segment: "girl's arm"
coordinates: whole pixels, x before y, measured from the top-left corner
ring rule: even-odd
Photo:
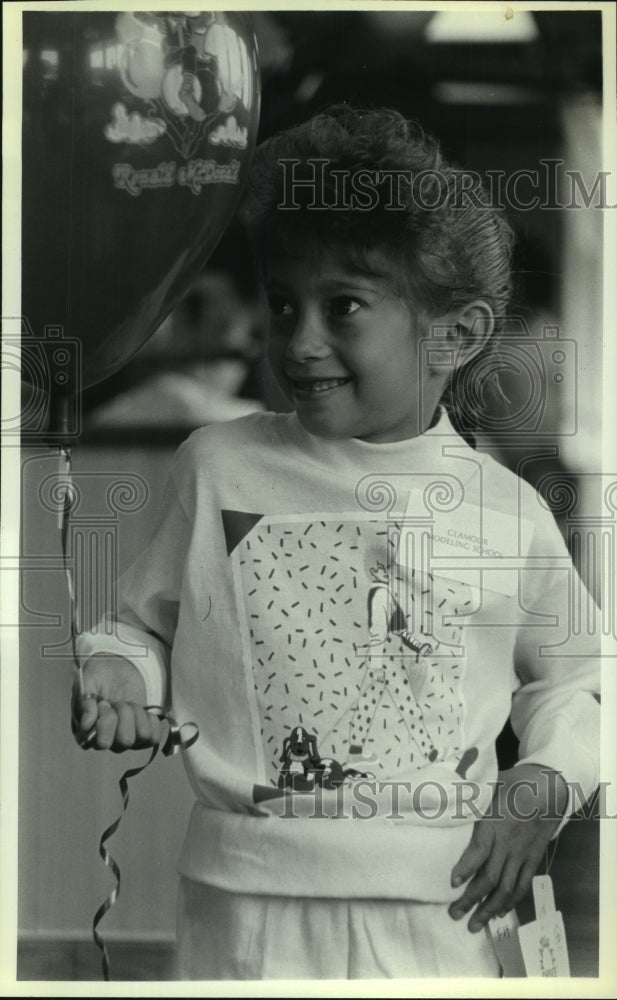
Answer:
[[[544,855],[545,848],[567,818],[589,799],[599,783],[600,735],[600,710],[597,698],[600,686],[599,636],[575,624],[573,595],[585,605],[591,600],[581,584],[553,518],[548,514],[543,525],[536,532],[521,579],[519,599],[527,622],[531,611],[538,622],[518,628],[515,655],[520,685],[513,695],[511,721],[519,742],[519,761],[515,767],[500,774],[491,812],[475,824],[471,842],[451,872],[453,887],[470,880],[461,897],[450,907],[450,915],[457,920],[477,906],[469,922],[469,929],[476,933],[494,916],[507,912],[523,898]]]
[[[190,538],[191,526],[176,483],[176,477],[172,472],[167,485],[160,520],[151,544],[118,582],[117,609],[111,609],[95,629],[78,637],[76,643],[81,675],[72,688],[72,722],[74,734],[81,746],[118,751],[159,743],[160,723],[154,715],[145,711],[146,706],[166,707],[171,654],[177,622],[184,566]],[[179,468],[177,456],[173,472]]]

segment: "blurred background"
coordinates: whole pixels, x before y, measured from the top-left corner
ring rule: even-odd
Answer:
[[[509,415],[495,412],[478,444],[533,483],[551,504],[583,579],[599,599],[603,574],[615,572],[597,557],[598,530],[614,532],[614,508],[603,509],[604,482],[601,476],[602,213],[592,206],[566,209],[574,194],[566,170],[577,171],[590,192],[602,161],[602,13],[594,10],[516,11],[512,14],[403,11],[264,11],[253,14],[260,53],[263,90],[260,140],[334,102],[394,107],[440,138],[445,157],[478,172],[538,171],[537,195],[557,208],[511,208],[507,215],[517,234],[511,337],[521,363],[503,371],[512,429],[530,428],[529,399],[541,383],[542,403],[531,434],[494,435]],[[128,566],[150,538],[172,452],[193,428],[258,410],[286,407],[264,364],[264,313],[243,230],[233,221],[204,271],[180,305],[126,368],[83,394],[83,436],[74,450],[75,477],[92,509],[88,578],[78,581],[86,625],[95,619],[105,599],[105,573]],[[40,505],[40,485],[57,464],[45,449],[25,448],[22,479],[23,555],[38,557],[38,566],[22,574],[22,658],[20,701],[19,979],[97,979],[101,973],[98,954],[90,939],[91,917],[114,883],[98,857],[98,838],[122,808],[116,782],[128,760],[78,751],[69,731],[69,694],[72,681],[64,577],[57,565],[59,548],[54,514]],[[175,865],[191,802],[180,759],[159,760],[134,783],[129,810],[111,848],[122,869],[122,894],[101,927],[111,944],[112,974],[117,979],[169,979],[175,912]],[[557,843],[552,869],[558,906],[564,913],[574,975],[598,974],[598,841],[595,821],[572,822]],[[97,510],[100,486],[129,480],[144,496],[134,509]],[[510,733],[504,733],[501,750],[504,764],[515,751]],[[540,161],[563,160],[552,180]]]

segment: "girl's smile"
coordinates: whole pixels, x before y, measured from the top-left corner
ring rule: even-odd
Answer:
[[[317,378],[304,378],[290,379],[295,395],[303,394],[310,397],[323,392],[327,392],[344,385],[349,384],[351,378],[330,378],[328,379],[316,377]]]
[[[437,380],[421,370],[419,351],[422,335],[427,336],[430,322],[420,308],[414,310],[394,291],[385,260],[375,252],[370,262],[374,270],[361,270],[336,252],[324,250],[297,257],[276,258],[270,262],[267,283],[269,310],[268,355],[272,369],[306,429],[317,435],[336,438],[355,437],[377,443],[415,437],[429,426],[443,388],[443,379]]]

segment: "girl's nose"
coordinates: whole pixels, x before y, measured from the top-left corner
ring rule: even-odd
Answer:
[[[286,349],[286,356],[290,361],[302,362],[313,359],[319,359],[327,357],[330,352],[327,336],[327,332],[318,316],[314,315],[305,315],[299,317]]]

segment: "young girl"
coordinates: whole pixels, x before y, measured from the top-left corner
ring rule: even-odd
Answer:
[[[487,921],[521,900],[550,840],[571,808],[569,784],[589,797],[598,781],[598,660],[569,633],[568,578],[574,570],[551,514],[527,485],[462,439],[474,369],[485,372],[497,344],[509,296],[510,230],[475,187],[443,161],[436,143],[395,112],[334,109],[265,143],[256,153],[244,211],[269,300],[269,363],[295,410],[290,415],[259,414],[195,432],[176,454],[159,528],[151,546],[124,578],[114,626],[80,638],[83,693],[73,692],[78,731],[99,749],[143,747],[159,740],[159,721],[143,706],[165,704],[179,722],[195,721],[201,736],[184,758],[196,801],[179,864],[178,944],[181,977],[201,979],[322,978],[500,975]],[[520,762],[498,778],[495,741],[509,715],[520,742]]]

